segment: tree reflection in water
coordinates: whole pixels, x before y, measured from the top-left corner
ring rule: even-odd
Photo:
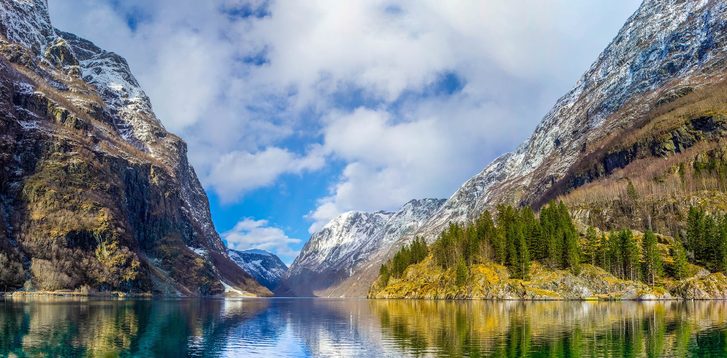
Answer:
[[[43,299],[35,298],[26,300],[3,300],[0,309],[0,356],[159,356],[170,357],[193,356],[325,356],[378,357],[385,356],[588,357],[727,356],[727,302],[527,302],[295,299],[195,300],[129,300]]]
[[[372,310],[380,319],[382,330],[401,350],[415,355],[517,357],[577,357],[590,356],[611,357],[716,356],[727,357],[727,332],[724,327],[727,316],[727,304],[723,302],[506,302],[471,301],[466,302],[377,300],[370,302]]]

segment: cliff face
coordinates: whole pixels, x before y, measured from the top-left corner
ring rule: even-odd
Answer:
[[[437,211],[445,200],[439,199],[411,200],[396,212],[351,212],[345,213],[334,219],[318,232],[313,234],[291,266],[284,279],[276,291],[277,295],[340,297],[361,297],[365,296],[370,284],[378,273],[379,266],[383,263],[395,242],[405,235],[415,232],[431,215]]]
[[[85,285],[93,288],[114,289],[188,295],[211,295],[223,293],[226,285],[253,294],[270,294],[229,259],[212,223],[206,196],[186,156],[186,145],[180,138],[166,131],[154,114],[149,100],[130,71],[124,59],[74,35],[58,31],[51,26],[45,0],[1,0],[0,5],[0,184],[0,243],[4,259],[23,268],[5,276],[5,287],[18,287],[27,281],[38,289],[75,289]]]

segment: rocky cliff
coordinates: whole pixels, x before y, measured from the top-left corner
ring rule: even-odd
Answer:
[[[225,287],[250,294],[270,293],[230,260],[211,220],[206,196],[186,156],[186,145],[180,138],[166,131],[154,114],[149,100],[130,71],[125,59],[74,35],[55,30],[51,25],[45,0],[0,0],[0,235],[1,259],[15,269],[0,274],[6,289],[24,287],[47,290],[74,289],[85,286],[97,289],[153,292],[186,295],[212,295],[224,293]]]

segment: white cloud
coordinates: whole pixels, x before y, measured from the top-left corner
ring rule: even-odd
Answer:
[[[318,148],[313,148],[307,156],[299,156],[284,149],[273,147],[269,147],[262,151],[255,153],[236,151],[225,154],[215,162],[209,174],[205,179],[209,186],[225,201],[233,201],[239,198],[247,191],[272,184],[281,174],[299,174],[305,171],[318,169],[324,165],[325,161]]]
[[[392,209],[412,198],[448,196],[464,181],[498,155],[513,148],[525,138],[551,105],[576,82],[641,0],[552,0],[545,6],[505,0],[480,1],[402,0],[329,0],[250,2],[249,10],[265,6],[269,16],[240,18],[220,10],[246,7],[242,0],[197,1],[193,0],[128,1],[56,0],[50,2],[52,19],[59,28],[75,32],[125,56],[150,97],[162,122],[189,142],[190,159],[206,186],[228,202],[240,200],[247,191],[274,184],[281,175],[304,173],[322,168],[331,157],[344,162],[341,176],[331,178],[331,189],[308,214],[314,228],[342,211]],[[452,74],[459,82],[458,91],[440,87],[443,74]],[[128,18],[139,20],[134,31],[129,30]]]
[[[413,198],[432,197],[448,197],[461,182],[481,169],[482,164],[476,160],[484,155],[495,157],[498,153],[497,148],[507,148],[512,137],[521,137],[528,131],[516,125],[500,126],[498,122],[503,118],[515,116],[512,112],[492,106],[486,109],[481,109],[470,103],[466,96],[455,96],[445,100],[420,103],[409,109],[410,116],[417,119],[395,121],[391,113],[360,108],[350,113],[334,115],[324,131],[324,147],[327,152],[344,159],[347,164],[340,179],[331,189],[331,194],[319,200],[318,207],[308,215],[313,222],[308,231],[314,232],[335,216],[349,210],[375,210],[396,208]]]
[[[289,265],[299,252],[294,246],[301,243],[301,239],[292,238],[287,236],[284,231],[278,228],[268,226],[268,221],[264,220],[256,220],[249,218],[245,218],[240,221],[230,230],[221,234],[226,243],[229,248],[237,250],[260,249],[274,253]]]

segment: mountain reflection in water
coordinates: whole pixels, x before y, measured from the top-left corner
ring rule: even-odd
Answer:
[[[28,299],[5,299],[0,310],[0,356],[7,356],[209,356],[319,357],[452,356],[522,357],[527,356],[570,357],[599,356],[635,357],[683,356],[727,356],[727,302],[527,302],[366,300],[345,299],[127,300],[100,300],[49,298]]]

